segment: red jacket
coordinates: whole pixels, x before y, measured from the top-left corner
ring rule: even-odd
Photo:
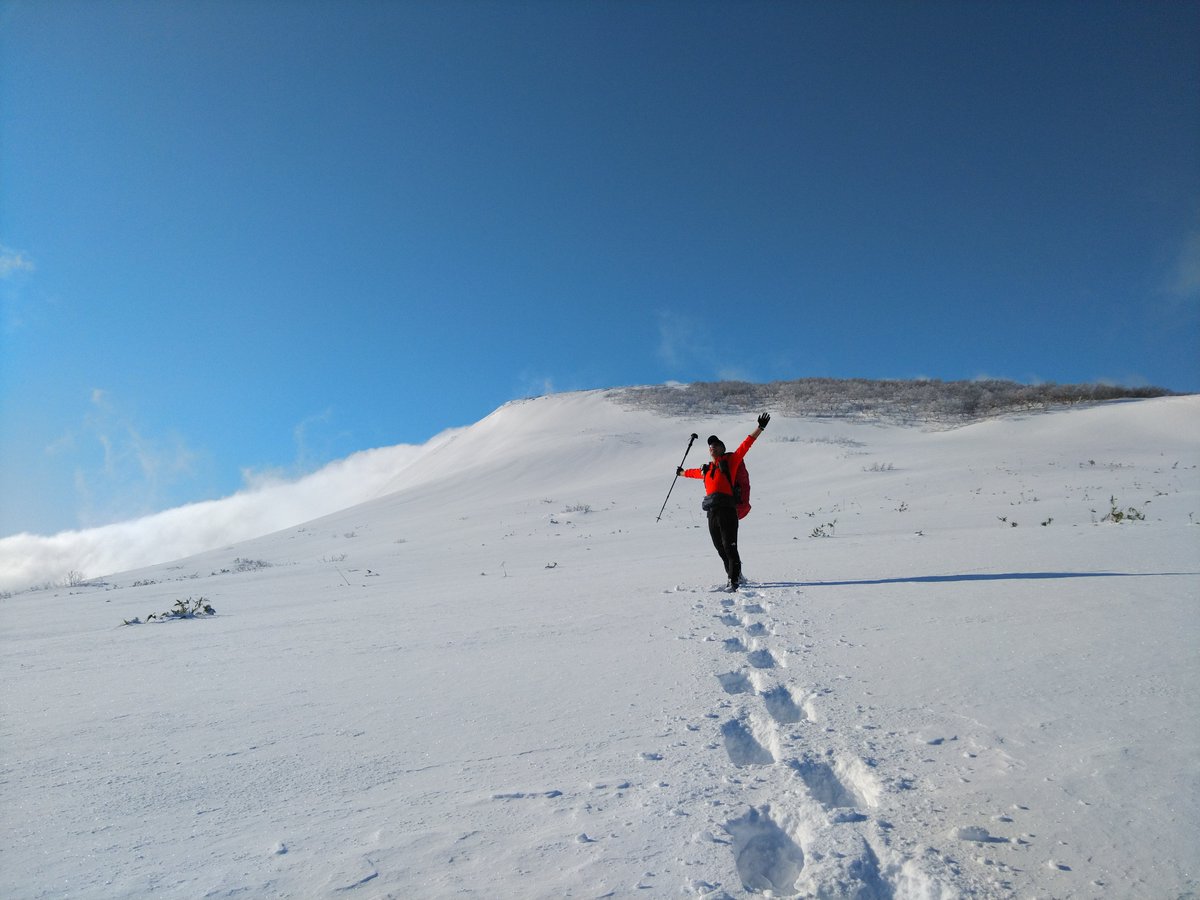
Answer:
[[[685,477],[703,479],[705,483],[706,494],[710,495],[716,493],[725,494],[732,497],[734,492],[730,479],[736,479],[737,472],[745,455],[756,440],[756,435],[750,433],[734,453],[726,453],[717,460],[727,460],[730,478],[727,478],[719,465],[707,464],[701,468],[688,469],[683,472]]]

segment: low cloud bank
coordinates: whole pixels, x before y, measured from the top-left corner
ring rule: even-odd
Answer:
[[[374,498],[404,469],[418,459],[429,446],[402,445],[359,452],[292,482],[267,482],[223,499],[190,504],[134,520],[48,536],[20,534],[0,539],[0,591],[18,591],[33,587],[66,583],[69,578],[92,578],[173,560],[303,523]]]

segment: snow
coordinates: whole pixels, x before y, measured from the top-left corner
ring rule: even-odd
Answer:
[[[699,507],[699,483],[679,480],[661,522],[654,521],[691,431],[737,440],[754,427],[753,415],[693,421],[628,409],[599,391],[508,404],[481,422],[410,451],[375,499],[267,536],[105,578],[90,587],[18,593],[1,601],[0,897],[425,897],[778,896],[883,898],[1180,896],[1196,891],[1200,850],[1200,726],[1194,713],[1200,588],[1200,397],[1174,397],[991,420],[947,431],[777,416],[747,457],[755,503],[740,536],[749,586],[729,595]],[[203,596],[216,615],[146,624],[147,615]],[[1146,518],[1112,523],[1110,498]]]

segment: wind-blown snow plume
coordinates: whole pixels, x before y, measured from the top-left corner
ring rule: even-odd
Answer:
[[[92,577],[187,556],[216,547],[263,535],[355,505],[384,492],[384,487],[438,439],[423,446],[402,445],[359,452],[297,480],[265,482],[226,498],[190,504],[133,520],[90,529],[67,531],[51,536],[22,534],[0,539],[0,590],[11,591],[63,581],[70,572]]]

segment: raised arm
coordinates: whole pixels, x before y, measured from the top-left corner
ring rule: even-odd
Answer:
[[[734,453],[734,457],[740,462],[744,457],[757,438],[763,433],[770,420],[770,414],[765,412],[758,417],[758,426],[742,443]]]

